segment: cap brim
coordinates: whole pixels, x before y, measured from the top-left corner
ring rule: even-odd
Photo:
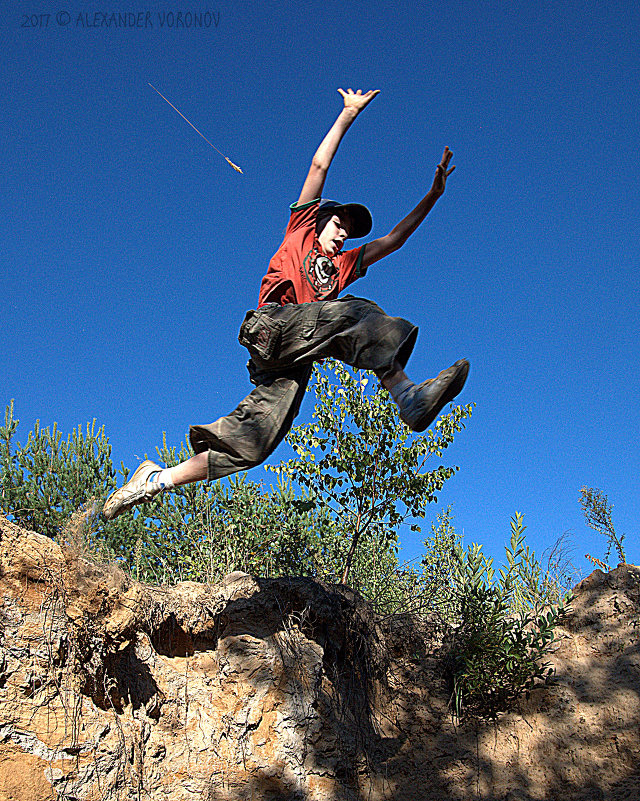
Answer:
[[[372,215],[367,207],[358,203],[350,203],[342,204],[336,201],[327,199],[322,199],[320,203],[320,212],[324,213],[339,214],[342,210],[348,215],[352,223],[352,229],[348,238],[360,238],[369,234],[373,227]]]
[[[373,223],[371,214],[368,208],[362,204],[354,203],[347,203],[336,207],[336,211],[343,210],[349,215],[352,223],[352,229],[348,238],[360,238],[368,235],[372,229]]]

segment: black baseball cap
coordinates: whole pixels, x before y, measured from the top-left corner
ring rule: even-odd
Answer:
[[[334,200],[328,199],[321,199],[318,212],[318,220],[326,222],[330,217],[343,211],[347,214],[352,222],[352,229],[348,238],[350,239],[363,237],[370,233],[373,223],[371,213],[368,208],[361,204],[355,203],[350,203],[342,204]]]

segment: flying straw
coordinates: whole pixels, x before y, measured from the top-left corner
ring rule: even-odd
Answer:
[[[212,148],[218,152],[233,169],[242,174],[243,172],[241,168],[235,164],[217,148],[181,113],[162,93],[149,83],[148,85],[158,94],[202,137]]]

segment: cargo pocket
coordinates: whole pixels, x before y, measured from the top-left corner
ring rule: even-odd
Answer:
[[[300,326],[300,337],[306,341],[310,341],[317,333],[319,325],[319,317],[322,310],[326,303],[324,302],[314,302],[312,303],[304,304],[304,312]]]
[[[270,305],[256,311],[249,311],[240,329],[238,337],[240,344],[247,348],[251,354],[256,354],[262,361],[269,361],[278,355],[284,325],[284,321],[274,320],[269,317],[269,311],[280,307],[276,304]]]

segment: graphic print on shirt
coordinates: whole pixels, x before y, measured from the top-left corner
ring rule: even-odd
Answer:
[[[321,299],[331,293],[335,286],[337,279],[337,270],[330,258],[323,254],[312,248],[303,260],[301,272],[303,276],[312,287],[316,298]]]

